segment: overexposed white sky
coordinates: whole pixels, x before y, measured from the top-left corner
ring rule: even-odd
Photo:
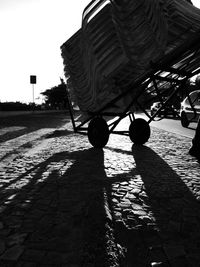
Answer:
[[[0,102],[11,101],[32,102],[33,98],[32,93],[32,86],[30,83],[30,75],[37,75],[37,84],[34,86],[35,98],[41,97],[40,93],[60,83],[60,77],[63,77],[63,65],[60,50],[60,46],[80,28],[81,25],[82,11],[91,0],[0,0]],[[192,0],[194,5],[200,8],[200,0]]]
[[[39,93],[60,83],[60,77],[63,77],[63,65],[60,50],[60,46],[72,35],[80,28],[81,24],[82,11],[91,0],[0,0],[0,102],[11,101],[32,102],[32,85],[30,85],[30,75],[37,75],[37,83],[34,87],[35,97],[41,96]]]

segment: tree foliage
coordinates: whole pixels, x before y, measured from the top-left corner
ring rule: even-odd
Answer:
[[[64,109],[68,108],[67,92],[66,85],[63,80],[62,78],[60,84],[49,89],[41,93],[44,97],[45,95],[45,102],[47,106],[53,109]]]
[[[0,102],[0,111],[28,111],[33,109],[32,103],[28,104],[19,102],[19,101],[15,102]],[[36,109],[37,109],[41,108],[38,106],[33,107]]]

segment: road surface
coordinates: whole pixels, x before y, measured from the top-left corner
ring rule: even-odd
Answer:
[[[180,120],[181,119],[163,118],[165,119],[155,118],[155,121],[153,121],[150,123],[150,127],[155,127],[159,129],[160,129],[186,137],[193,138],[194,136],[197,125],[197,123],[190,123],[189,127],[187,128],[182,127]],[[117,130],[128,130],[130,123],[130,121],[128,117],[126,118],[120,122],[116,129]],[[137,118],[143,118],[147,120],[148,122],[148,120],[147,116],[141,113],[139,113],[134,116]]]
[[[193,138],[197,124],[198,123],[191,123],[188,128],[186,128],[182,127],[179,119],[175,119],[167,118],[161,120],[158,118],[156,118],[155,121],[151,122],[150,125],[151,126],[168,131],[172,133],[178,134],[186,137]],[[18,111],[12,112],[0,112],[0,117],[2,118],[16,116],[20,116],[29,115],[30,117],[42,113],[40,114],[50,113],[54,112],[54,113],[58,112],[58,113],[63,111],[53,111],[49,110],[51,111],[29,111],[23,112],[25,111],[17,112]],[[130,122],[128,118],[127,118],[123,120],[117,128],[121,130],[128,130],[128,128],[130,124]],[[141,114],[136,114],[136,118],[140,117],[144,118],[148,120],[147,116],[144,116],[146,115],[139,113]]]
[[[190,123],[189,127],[187,128],[182,127],[180,120],[180,119],[165,118],[160,120],[159,118],[155,118],[155,121],[151,122],[150,125],[151,126],[168,131],[172,133],[178,134],[186,137],[193,138],[194,134],[195,134],[195,130],[197,126],[197,123]],[[147,118],[145,115],[138,114],[137,117],[140,117]]]
[[[160,129],[166,130],[170,132],[178,134],[186,137],[193,138],[197,124],[198,123],[191,123],[188,128],[185,128],[181,126],[180,120],[168,119],[164,119],[159,121],[154,121],[149,125],[151,125]]]

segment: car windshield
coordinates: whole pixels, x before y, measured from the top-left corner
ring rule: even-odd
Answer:
[[[190,94],[190,99],[192,103],[192,104],[197,105],[199,105],[200,103],[200,92],[194,92]],[[190,106],[190,102],[188,97],[186,100],[186,104],[189,104]]]

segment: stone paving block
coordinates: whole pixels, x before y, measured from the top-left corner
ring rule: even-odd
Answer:
[[[72,264],[68,263],[70,264],[66,263],[68,264],[62,264],[61,267],[80,267],[80,265],[78,264]],[[90,267],[89,265],[88,267]]]
[[[25,249],[21,257],[22,261],[26,261],[36,263],[42,263],[43,260],[47,252],[42,250],[26,249]]]
[[[6,248],[5,241],[0,239],[0,255],[2,255]]]
[[[158,262],[151,262],[150,265],[152,267],[170,267],[168,263],[164,262],[160,262],[162,261]]]
[[[185,256],[180,256],[169,260],[170,264],[171,267],[191,267],[190,264]]]
[[[198,227],[198,223],[195,219],[194,221],[191,217],[191,221],[189,218],[186,220],[184,220],[181,226],[181,232],[183,235],[190,236],[192,233],[197,232]]]
[[[25,233],[15,233],[17,234],[10,235],[7,237],[6,242],[8,246],[18,245],[22,244],[25,240],[27,236],[27,234]]]
[[[44,263],[47,264],[53,264],[60,265],[66,262],[67,259],[65,258],[67,258],[65,254],[56,252],[47,252],[43,260],[43,265]]]
[[[183,246],[181,245],[172,245],[168,244],[170,245],[164,245],[163,248],[169,260],[176,258],[185,256],[186,254],[186,253]]]
[[[24,246],[16,245],[12,247],[7,249],[6,251],[5,249],[5,251],[0,258],[1,260],[12,261],[17,261],[23,252],[24,250]]]
[[[181,226],[182,226],[181,222],[173,221],[175,220],[170,220],[168,224],[168,231],[174,232],[175,233],[179,233],[181,230]]]
[[[34,232],[35,230],[35,223],[33,221],[29,220],[25,221],[24,220],[21,226],[22,232],[23,232],[28,234],[29,232],[30,234]]]
[[[38,265],[36,263],[28,261],[23,261],[21,260],[19,261],[13,265],[12,264],[5,267],[38,267]]]
[[[149,257],[151,262],[159,262],[163,263],[165,262],[166,264],[167,259],[163,249],[162,246],[152,246],[150,247],[149,248]]]
[[[195,221],[200,221],[199,204],[196,199],[199,193],[199,178],[200,168],[196,161],[187,154],[190,144],[190,140],[161,130],[153,128],[151,137],[148,143],[137,149],[133,148],[128,137],[112,135],[107,146],[103,150],[104,157],[98,157],[99,150],[91,155],[92,148],[88,142],[87,137],[69,132],[71,125],[67,124],[62,128],[43,129],[1,144],[0,157],[6,156],[5,160],[1,161],[0,180],[0,185],[5,186],[2,192],[2,199],[0,210],[2,216],[3,228],[0,223],[0,234],[4,239],[17,233],[30,233],[24,240],[20,238],[13,239],[16,243],[26,247],[22,253],[15,251],[16,259],[13,263],[18,267],[36,267],[27,258],[44,260],[39,266],[80,267],[77,263],[77,255],[86,238],[90,249],[96,246],[101,240],[98,234],[104,235],[102,229],[105,219],[101,221],[101,217],[105,218],[105,210],[99,193],[103,191],[107,198],[106,210],[110,218],[109,227],[114,229],[114,236],[117,243],[127,249],[127,267],[145,267],[147,262],[158,266],[159,262],[166,265],[166,263],[158,251],[150,262],[149,256],[148,245],[169,244],[165,252],[172,264],[177,267],[189,262],[189,267],[197,267],[198,258],[198,234],[195,238],[195,233],[200,231]],[[80,233],[84,228],[90,235],[90,240]],[[25,200],[29,201],[26,210],[20,206]],[[98,223],[93,224],[91,229],[89,222],[93,222],[96,213]],[[48,254],[48,264],[43,257],[43,252]],[[10,248],[3,246],[2,255]],[[113,254],[113,259],[118,256],[110,250]],[[196,248],[197,250],[191,251],[191,247]],[[17,189],[18,195],[13,197]],[[95,205],[88,205],[94,201]],[[90,267],[88,261],[85,266]],[[54,264],[49,262],[54,259]],[[42,250],[42,256],[38,255]],[[103,253],[98,249],[99,254]]]
[[[4,212],[6,210],[6,206],[2,205],[0,205],[0,214]]]
[[[139,267],[146,266],[148,262],[148,249],[144,247],[143,243],[142,245],[142,240],[137,240],[135,243],[129,244],[127,248],[126,259],[126,266],[130,266],[130,267],[134,264]]]
[[[187,256],[187,260],[189,267],[195,267],[199,266],[200,260],[200,255],[199,251],[196,253],[189,253]]]
[[[118,242],[119,243],[123,245],[123,244],[127,244],[129,238],[128,238],[130,233],[126,227],[126,226],[123,221],[124,220],[118,220],[120,221],[116,221],[114,225],[114,233],[116,238]]]
[[[0,220],[0,229],[1,231],[4,227],[3,221],[2,223]]]

